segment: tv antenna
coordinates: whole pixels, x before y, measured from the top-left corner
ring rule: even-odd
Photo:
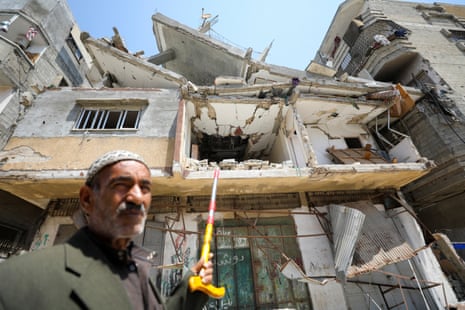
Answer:
[[[211,30],[211,26],[212,26],[218,22],[218,16],[220,15],[217,15],[212,18],[210,17],[213,16],[209,13],[205,13],[204,10],[204,8],[202,8],[202,13],[201,17],[203,21],[202,20],[202,24],[199,28],[199,32],[204,33],[209,32],[207,31]]]

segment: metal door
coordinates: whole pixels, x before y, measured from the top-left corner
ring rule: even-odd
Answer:
[[[301,257],[296,240],[295,225],[291,217],[280,217],[256,220],[252,224],[239,220],[226,220],[217,225],[212,250],[215,254],[216,285],[226,287],[225,297],[219,300],[210,299],[206,309],[276,309],[280,308],[297,309],[312,309],[307,285],[303,283],[285,278],[279,271],[281,265],[289,257],[301,263]]]

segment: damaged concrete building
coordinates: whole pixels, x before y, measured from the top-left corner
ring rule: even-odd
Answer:
[[[388,1],[345,1],[338,10],[317,58],[303,71],[265,63],[267,58],[253,59],[251,49],[241,50],[210,37],[203,29],[192,29],[160,13],[153,15],[153,30],[159,54],[144,58],[127,51],[116,29],[112,38],[94,38],[88,33],[80,33],[66,2],[54,0],[31,0],[27,1],[0,1],[0,21],[11,28],[1,33],[0,51],[12,58],[2,64],[2,99],[0,116],[11,121],[3,124],[0,175],[0,250],[4,259],[22,250],[33,251],[63,242],[78,228],[72,217],[79,208],[78,192],[91,162],[106,151],[123,148],[142,154],[152,170],[153,198],[145,231],[136,242],[157,253],[153,260],[153,275],[164,294],[169,294],[186,267],[198,258],[210,198],[213,172],[218,166],[221,170],[217,191],[217,210],[212,250],[215,254],[216,283],[227,288],[223,299],[210,299],[209,309],[363,309],[380,308],[438,309],[456,306],[463,298],[464,268],[449,239],[424,227],[411,203],[422,205],[421,195],[415,194],[438,169],[435,154],[403,127],[415,120],[432,93],[406,79],[410,72],[397,79],[394,73],[410,61],[422,62],[411,55],[402,57],[401,66],[386,56],[384,67],[378,60],[369,60],[388,45],[367,53],[372,42],[344,41],[351,30],[360,35],[373,24],[393,24],[380,10]],[[30,45],[41,44],[43,52],[33,61],[16,39],[27,34],[31,26],[41,30],[42,41],[28,40]],[[18,60],[28,65],[27,79],[13,79],[9,73],[18,70]],[[366,61],[356,63],[354,46],[365,49]],[[401,3],[421,16],[423,5]],[[377,13],[359,22],[356,18],[371,10]],[[445,256],[454,268],[447,269],[440,262]],[[336,48],[328,42],[336,36],[342,38]],[[396,55],[409,46],[409,36],[403,43]],[[57,20],[68,26],[57,29],[53,25]],[[412,37],[416,29],[404,27]],[[337,27],[340,14],[345,18]]]
[[[391,123],[392,128],[408,134],[420,152],[435,162],[437,166],[432,172],[406,186],[402,190],[421,219],[432,231],[441,231],[448,235],[450,239],[459,243],[465,240],[465,214],[461,209],[463,205],[465,174],[463,163],[465,129],[464,125],[465,83],[462,76],[465,71],[465,9],[463,5],[406,3],[391,5],[385,1],[378,1],[367,3],[363,1],[346,1],[340,7],[315,59],[316,63],[328,65],[334,69],[337,76],[349,75],[412,86],[421,90],[425,95],[405,117]]]
[[[394,5],[386,1],[345,1],[339,8],[314,60],[307,69],[317,64],[333,70],[331,74],[338,77],[355,76],[371,80],[390,82],[414,87],[424,92],[424,97],[416,103],[409,113],[402,113],[400,118],[391,122],[392,129],[409,135],[419,152],[435,162],[436,166],[430,173],[402,187],[402,191],[422,223],[429,231],[444,233],[451,241],[461,258],[465,257],[465,232],[463,207],[465,172],[463,163],[465,128],[464,123],[465,83],[462,77],[465,71],[465,6],[442,3],[429,4],[401,2]],[[381,133],[389,135],[390,128],[380,129]],[[450,257],[442,257],[445,265],[449,265]]]

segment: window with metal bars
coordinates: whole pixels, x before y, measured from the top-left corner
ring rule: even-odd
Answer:
[[[0,223],[0,261],[7,258],[22,249],[20,242],[21,238],[24,233],[22,230],[5,224]]]
[[[113,130],[138,129],[140,121],[141,113],[140,109],[136,110],[122,109],[123,110],[115,109],[97,109],[83,108],[80,113],[75,125],[74,129],[79,130]]]

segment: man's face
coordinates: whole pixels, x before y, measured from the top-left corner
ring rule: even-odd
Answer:
[[[81,200],[83,207],[88,214],[88,224],[90,229],[102,237],[111,241],[118,239],[124,239],[131,238],[143,232],[148,209],[151,202],[151,182],[150,173],[146,167],[140,162],[132,160],[125,160],[104,168],[98,174],[95,180],[95,184],[92,188],[85,185],[81,191]],[[86,205],[86,195],[89,195]]]

